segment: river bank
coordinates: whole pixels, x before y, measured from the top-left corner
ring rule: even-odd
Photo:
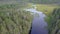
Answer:
[[[25,10],[33,13],[33,18],[34,16],[32,23],[31,29],[30,30],[30,34],[48,34],[48,31],[46,27],[48,26],[44,18],[46,17],[44,13],[41,11],[37,11],[36,9],[36,5],[31,5],[35,7],[34,8],[24,9]],[[37,14],[39,15],[36,15]]]

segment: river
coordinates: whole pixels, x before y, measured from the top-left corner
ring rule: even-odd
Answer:
[[[47,16],[41,11],[37,11],[36,8],[37,7],[33,8],[25,9],[27,11],[33,12],[33,16],[34,16],[32,23],[32,25],[31,34],[48,34],[48,31],[46,27],[48,26],[46,21],[43,19]],[[36,16],[36,14],[37,14],[37,15]]]

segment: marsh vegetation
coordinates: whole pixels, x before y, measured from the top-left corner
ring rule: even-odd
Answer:
[[[35,14],[36,16],[33,17],[33,15],[31,14],[31,12],[23,10],[26,9],[26,8],[29,9],[29,8],[33,8],[34,9],[34,6],[31,5],[36,5],[36,9],[35,10],[39,12],[43,12],[46,16],[44,20],[45,20],[45,22],[48,24],[47,29],[48,29],[48,34],[60,34],[60,0],[0,0],[0,34],[29,34],[29,32],[32,25],[33,18],[37,16],[37,18],[38,18],[38,17],[40,18],[41,17],[43,16],[41,16],[39,17],[39,15],[37,15],[37,13]],[[39,22],[39,20],[41,21],[41,19],[37,19],[37,22]],[[40,22],[40,26],[42,22]],[[41,15],[40,13],[39,14]],[[36,18],[35,19],[36,20]],[[34,12],[34,11],[33,11]],[[36,23],[35,23],[36,24]],[[37,26],[37,25],[36,25]],[[40,29],[39,30],[40,30]],[[43,30],[44,31],[44,30]]]

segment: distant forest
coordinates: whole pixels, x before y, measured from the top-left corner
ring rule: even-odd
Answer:
[[[30,2],[34,3],[45,4],[60,4],[60,0],[12,0],[14,1],[18,1],[23,2],[21,1],[26,2]],[[1,1],[13,1],[11,0],[0,0]]]
[[[60,0],[30,0],[30,2],[36,3],[45,4],[60,4]]]

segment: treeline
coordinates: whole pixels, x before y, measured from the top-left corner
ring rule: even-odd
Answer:
[[[45,4],[60,4],[60,0],[30,0],[30,2],[36,3]]]
[[[51,14],[51,16],[50,14],[47,18],[48,26],[49,34],[60,34],[60,8],[55,8]]]
[[[1,1],[14,1],[25,2],[37,3],[42,4],[60,4],[60,0],[0,0]]]

